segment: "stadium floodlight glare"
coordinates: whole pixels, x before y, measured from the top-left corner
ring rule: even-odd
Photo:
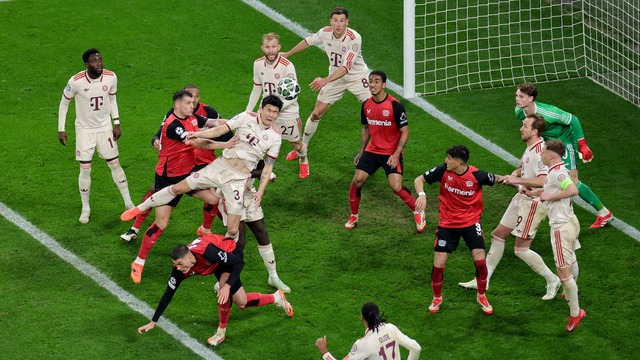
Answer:
[[[560,0],[404,0],[405,17],[404,66],[405,95],[423,95],[447,92],[510,86],[526,81],[541,82],[583,77],[589,78],[640,107],[640,6],[636,0],[586,0],[582,1]],[[408,35],[410,25],[415,31]]]

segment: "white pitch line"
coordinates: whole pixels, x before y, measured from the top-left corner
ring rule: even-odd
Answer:
[[[30,235],[51,251],[112,294],[135,311],[150,319],[155,311],[150,306],[122,288],[107,276],[96,268],[62,246],[51,237],[42,231],[23,217],[5,205],[4,203],[0,202],[0,214],[9,221]],[[162,329],[189,349],[204,359],[219,360],[224,360],[197,340],[168,320],[162,317],[156,325]],[[132,332],[137,330],[132,327]]]
[[[494,143],[478,134],[469,128],[457,121],[449,115],[439,110],[433,105],[421,97],[416,97],[409,99],[405,99],[423,110],[430,115],[468,138],[474,142],[500,158],[515,166],[519,160],[514,156]],[[299,36],[304,38],[312,32],[299,24],[291,20],[257,0],[243,0],[243,2],[280,24]],[[620,219],[615,218],[609,224],[615,227],[635,240],[640,242],[640,231]],[[391,90],[398,94],[404,94],[403,87],[388,79],[387,85]],[[596,211],[584,201],[577,197],[573,198],[577,204],[596,216]]]

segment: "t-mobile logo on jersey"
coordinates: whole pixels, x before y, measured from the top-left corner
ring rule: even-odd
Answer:
[[[265,94],[270,95],[274,95],[276,92],[276,84],[275,84],[271,82],[264,82],[264,86],[263,84]]]
[[[336,67],[340,66],[340,65],[342,61],[342,54],[331,52],[330,61],[332,64],[332,66]]]
[[[99,111],[100,109],[103,104],[103,96],[99,96],[95,97],[91,97],[90,100],[90,104],[92,105],[93,111]]]

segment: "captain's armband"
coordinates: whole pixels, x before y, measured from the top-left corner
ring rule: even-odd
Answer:
[[[571,184],[573,184],[573,181],[569,178],[567,178],[563,180],[560,185],[561,189],[563,189],[563,190],[569,186]]]

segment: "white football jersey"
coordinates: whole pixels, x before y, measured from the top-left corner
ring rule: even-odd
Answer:
[[[278,156],[281,144],[281,136],[277,129],[273,126],[266,128],[262,124],[257,113],[249,112],[244,112],[235,116],[230,120],[225,123],[231,131],[235,130],[235,135],[239,137],[240,142],[232,148],[224,149],[223,153],[223,157],[228,158],[237,158],[243,160],[248,169],[254,169],[259,161],[266,155],[274,159]]]
[[[334,38],[332,28],[328,26],[306,37],[305,40],[308,44],[318,46],[322,44],[329,59],[329,74],[331,74],[343,66],[347,69],[348,73],[344,76],[345,80],[354,80],[361,81],[362,78],[368,78],[368,68],[361,53],[362,39],[360,35],[353,29],[347,28],[343,37],[339,39]]]
[[[533,179],[539,176],[546,176],[548,172],[548,167],[543,164],[541,156],[544,145],[544,140],[541,139],[540,141],[526,149],[521,159],[522,165],[521,174],[521,178]],[[537,188],[532,189],[536,190]]]
[[[570,222],[575,215],[573,211],[571,198],[564,198],[564,199],[545,201],[543,203],[545,207],[551,228],[556,228],[561,225]],[[544,186],[543,191],[550,194],[556,193],[562,190],[561,183],[567,179],[571,179],[569,173],[564,164],[561,162],[550,167]]]
[[[421,347],[418,343],[401,332],[395,325],[388,323],[384,323],[378,327],[378,332],[367,329],[364,336],[355,342],[349,354],[342,360],[375,359],[401,359],[399,345],[409,350],[408,360],[418,359],[421,351]],[[336,359],[330,353],[326,353],[323,357],[324,360]]]
[[[262,87],[262,98],[271,95],[276,95],[280,97],[284,104],[279,116],[290,118],[297,118],[299,113],[299,107],[297,99],[288,101],[278,95],[277,90],[277,86],[280,81],[286,77],[292,78],[297,81],[297,77],[295,68],[292,62],[279,55],[273,64],[268,64],[265,57],[258,58],[254,63],[253,71],[254,75],[253,79],[254,85]]]
[[[104,69],[102,75],[97,79],[92,79],[87,75],[87,71],[82,71],[71,77],[63,92],[63,96],[68,100],[75,98],[76,117],[75,122],[75,128],[77,133],[79,131],[88,133],[107,131],[112,129],[111,118],[111,101],[110,96],[115,96],[117,92],[117,78],[114,72]]]

